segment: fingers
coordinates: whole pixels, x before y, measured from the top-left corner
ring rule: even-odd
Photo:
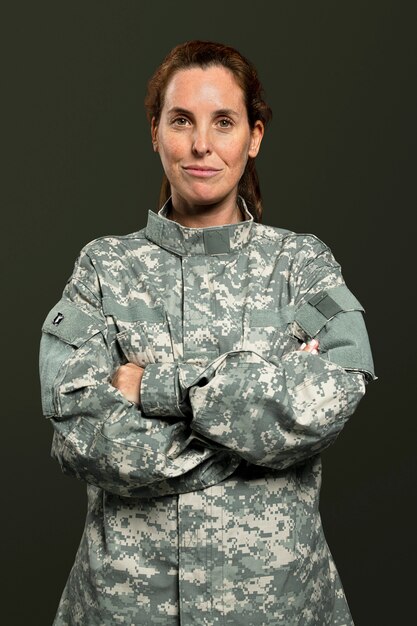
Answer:
[[[302,351],[309,352],[312,354],[317,355],[319,350],[319,344],[318,340],[314,339],[311,339],[308,343],[304,343],[300,346],[299,350]]]
[[[119,367],[115,373],[111,381],[112,386],[118,389],[126,399],[133,403],[138,405],[140,402],[140,385],[144,369],[132,363],[128,363]]]

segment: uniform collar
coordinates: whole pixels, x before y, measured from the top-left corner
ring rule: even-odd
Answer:
[[[253,223],[253,215],[248,211],[245,201],[239,196],[238,201],[246,217],[245,221],[234,224],[201,228],[186,227],[167,218],[170,198],[156,215],[152,210],[148,214],[148,220],[145,232],[146,237],[161,247],[182,256],[199,255],[219,255],[237,251],[242,248],[248,243]]]

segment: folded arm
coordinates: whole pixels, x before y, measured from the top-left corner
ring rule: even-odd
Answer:
[[[161,366],[158,362],[147,366],[141,382],[141,402],[145,415],[188,415],[193,433],[202,439],[222,446],[254,464],[281,469],[315,455],[332,443],[356,408],[365,392],[365,382],[374,378],[373,364],[361,306],[345,285],[338,264],[327,247],[317,240],[319,249],[313,258],[309,258],[294,271],[298,284],[294,304],[294,320],[290,329],[302,342],[316,337],[320,345],[320,354],[296,350],[281,354],[278,347],[266,356],[257,352],[256,348],[225,353],[204,369],[180,363]]]
[[[219,451],[217,446],[190,440],[190,429],[186,419],[170,416],[166,418],[146,416],[114,386],[114,367],[107,324],[101,308],[100,286],[88,254],[82,253],[60,300],[47,316],[43,328],[40,352],[40,370],[43,411],[55,428],[51,454],[60,464],[63,471],[99,486],[111,492],[127,496],[141,496],[188,491],[206,486],[203,471],[216,460],[220,479],[238,465],[232,454]],[[211,471],[211,480],[215,481],[216,471]]]

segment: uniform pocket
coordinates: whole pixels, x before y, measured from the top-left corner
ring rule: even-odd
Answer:
[[[244,343],[243,349],[249,349],[254,351],[268,359],[274,356],[280,358],[286,353],[299,348],[301,341],[292,333],[292,323],[294,319],[294,308],[291,304],[280,309],[276,309],[253,310],[249,312],[247,326],[245,330]]]
[[[320,343],[320,351],[324,357],[348,370],[362,371],[369,380],[375,379],[374,365],[365,323],[363,317],[364,309],[357,299],[344,284],[317,293],[298,309],[295,318],[294,325],[308,337],[317,337]]]
[[[143,368],[150,363],[155,363],[155,356],[147,341],[146,336],[138,322],[130,328],[116,334],[116,340],[127,362],[133,363]]]
[[[214,605],[226,618],[225,623],[235,624],[258,624],[277,623],[267,619],[265,608],[269,599],[280,597],[285,591],[286,582],[292,581],[298,564],[297,547],[298,504],[293,470],[274,474],[265,472],[262,478],[245,478],[238,473],[209,489],[216,505],[210,509],[219,515],[212,520],[214,530],[212,552],[214,564],[211,590]]]
[[[40,348],[39,363],[41,386],[41,393],[43,413],[47,417],[60,415],[59,403],[57,401],[57,383],[60,379],[61,372],[66,363],[74,354],[80,348],[92,337],[105,329],[105,322],[97,316],[87,313],[71,302],[63,298],[49,312],[42,327],[42,334]]]
[[[133,302],[126,305],[121,305],[108,296],[102,299],[105,314],[112,317],[117,329],[116,340],[126,360],[144,368],[148,363],[173,362],[173,354],[170,329],[166,313],[162,305],[151,306],[142,301]]]

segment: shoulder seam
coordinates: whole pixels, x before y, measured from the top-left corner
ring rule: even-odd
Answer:
[[[267,229],[271,228],[278,235],[281,240],[285,239],[289,237],[297,239],[307,238],[311,238],[315,240],[319,243],[325,248],[330,250],[329,246],[324,242],[316,235],[312,233],[299,233],[286,229],[281,229],[277,227],[269,225],[265,225]],[[274,241],[275,239],[270,233],[263,229],[256,230],[258,238],[264,238],[270,241]]]
[[[122,243],[127,240],[142,239],[146,238],[144,232],[145,228],[138,231],[124,235],[105,235],[92,240],[88,242],[82,247],[82,251],[88,254],[92,250],[97,246],[103,242],[107,242],[116,241]]]

